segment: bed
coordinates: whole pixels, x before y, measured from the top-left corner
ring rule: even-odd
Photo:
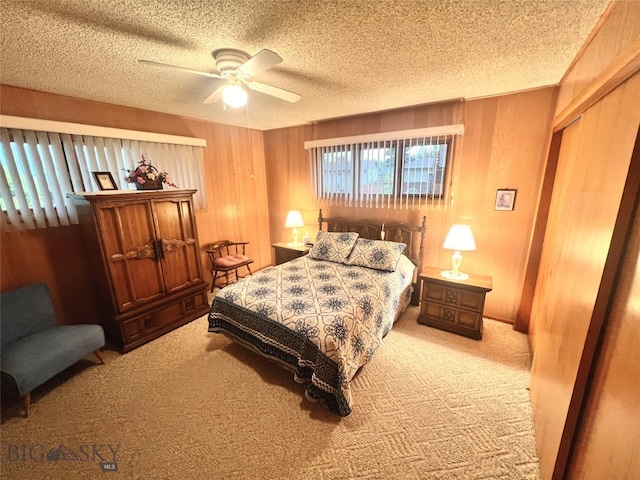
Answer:
[[[416,266],[422,265],[426,227],[426,216],[419,227],[398,223],[377,224],[369,221],[351,221],[341,218],[323,218],[321,209],[318,220],[319,232],[309,254],[277,266],[269,267],[220,290],[212,302],[208,329],[209,333],[221,333],[292,371],[297,382],[306,383],[305,395],[308,400],[317,402],[335,414],[346,417],[351,411],[353,402],[350,382],[358,370],[369,362],[384,337],[410,303],[416,304],[418,296]]]

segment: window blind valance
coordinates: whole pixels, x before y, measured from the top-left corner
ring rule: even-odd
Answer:
[[[65,134],[110,138],[116,138],[124,140],[129,140],[171,144],[206,147],[207,144],[205,139],[148,132],[74,123],[5,115],[0,115],[0,127]]]
[[[428,137],[454,135],[464,135],[464,124],[451,124],[453,125],[420,128],[400,131],[386,132],[345,137],[334,138],[306,141],[304,143],[304,148],[307,150],[314,148],[357,143],[380,142],[417,137]]]

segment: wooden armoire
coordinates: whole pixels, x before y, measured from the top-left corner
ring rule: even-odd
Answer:
[[[93,270],[103,315],[99,322],[104,326],[108,340],[125,353],[208,312],[207,284],[203,278],[201,260],[192,199],[195,190],[155,190],[151,191],[122,191],[84,192],[68,195],[75,203],[86,242],[86,254]]]

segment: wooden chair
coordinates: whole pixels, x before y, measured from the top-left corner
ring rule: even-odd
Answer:
[[[210,292],[213,292],[218,276],[225,275],[225,283],[219,287],[221,288],[231,283],[229,279],[229,271],[235,271],[235,280],[241,278],[238,273],[238,269],[242,267],[246,267],[250,276],[252,273],[249,265],[255,261],[246,255],[245,247],[250,242],[235,242],[228,240],[222,240],[210,244],[207,253],[211,262],[213,279],[212,280]]]

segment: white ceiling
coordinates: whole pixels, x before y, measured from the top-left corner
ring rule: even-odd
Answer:
[[[474,98],[557,84],[605,10],[610,0],[0,0],[1,38],[0,83],[64,95],[265,130],[345,116],[459,98]],[[220,84],[220,80],[180,71],[139,64],[139,58],[215,73],[211,52],[221,47],[238,48],[253,56],[265,47],[278,53],[284,62],[252,78],[302,95],[298,103],[290,103],[251,91],[247,108],[223,110],[222,104],[202,104]]]

